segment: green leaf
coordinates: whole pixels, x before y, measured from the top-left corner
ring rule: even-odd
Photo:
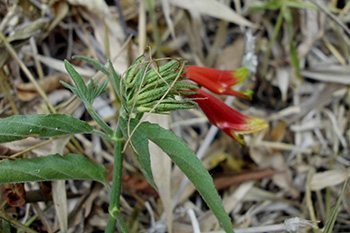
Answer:
[[[108,80],[103,81],[98,87],[97,85],[97,87],[94,91],[94,96],[95,98],[102,94],[105,90],[106,89],[108,84]]]
[[[317,8],[311,3],[306,1],[300,0],[283,0],[285,1],[277,0],[270,0],[268,1],[256,1],[251,4],[250,8],[254,10],[278,10],[282,8],[283,7],[294,8],[303,9],[307,9],[316,10]]]
[[[317,10],[317,7],[311,2],[306,1],[302,0],[289,0],[284,2],[284,5],[291,8],[304,9]]]
[[[145,144],[145,137],[157,144],[164,152],[168,154],[171,159],[185,174],[194,185],[205,201],[217,218],[222,228],[228,233],[232,233],[233,231],[232,225],[229,217],[223,208],[221,199],[216,190],[211,176],[203,166],[201,162],[182,140],[173,133],[163,128],[156,124],[152,124],[148,122],[143,122],[136,130],[139,136],[141,135],[143,138],[137,142],[135,141],[134,145],[137,143]]]
[[[62,156],[58,154],[50,155],[44,157],[28,158],[12,160],[4,160],[0,161],[0,184],[9,183],[17,183],[37,181],[66,180],[70,179],[83,180],[94,180],[106,184],[107,182],[106,170],[103,166],[95,163],[86,157],[81,155],[73,154],[69,154],[65,156]]]
[[[86,85],[83,79],[70,63],[66,60],[64,62],[67,71],[73,80],[75,84],[75,87],[63,82],[61,82],[65,87],[69,89],[83,101],[86,107],[92,104],[95,99],[104,91],[108,84],[108,81],[104,81],[103,83],[99,85],[94,82],[94,80],[92,80]],[[106,69],[105,72],[109,72]]]
[[[129,85],[134,84],[135,78],[135,77],[139,71],[139,70],[142,65],[143,60],[144,62],[144,55],[142,55],[135,59],[135,60],[131,66],[127,69],[125,77],[125,82],[129,84]],[[145,65],[144,63],[143,65]]]
[[[344,182],[340,195],[337,200],[336,204],[335,205],[332,209],[329,215],[327,216],[325,226],[323,231],[321,232],[326,233],[331,233],[335,231],[333,230],[338,214],[339,214],[342,200],[344,196],[345,191],[347,184],[347,182]]]
[[[60,82],[64,87],[68,89],[74,94],[77,96],[80,96],[80,94],[79,90],[75,87],[61,80],[60,81]]]
[[[292,66],[294,70],[294,72],[297,78],[301,79],[302,77],[301,72],[299,59],[297,49],[297,43],[293,40],[291,39],[289,43],[290,47],[290,59]]]
[[[87,63],[92,65],[94,68],[95,69],[100,71],[107,75],[109,75],[109,71],[105,68],[105,66],[101,64],[98,60],[88,57],[80,55],[76,55],[71,58],[76,59],[77,59],[87,62]]]
[[[261,1],[256,1],[249,7],[254,10],[260,10],[258,11],[265,10],[277,10],[281,8],[283,4],[283,1],[277,0],[268,0],[270,1],[259,2]]]
[[[48,115],[16,115],[9,117],[0,119],[0,143],[18,140],[31,136],[45,137],[49,137],[81,133],[90,133],[93,129],[89,124],[83,121],[77,119],[68,115],[60,114],[50,114]]]
[[[135,130],[132,134],[133,135],[129,135],[127,125],[127,120],[123,118],[119,118],[119,127],[121,127],[125,140],[128,140],[129,136],[131,137],[130,139],[131,145],[138,161],[140,166],[140,169],[147,180],[155,189],[156,187],[153,177],[151,167],[150,155],[149,153],[148,140],[145,134],[142,134],[139,130]],[[129,128],[130,133],[132,132],[136,125],[136,121],[134,120],[135,121],[131,121],[130,130]]]
[[[118,96],[120,89],[120,75],[118,75],[113,66],[112,62],[109,60],[108,60],[106,65],[101,64],[98,60],[89,57],[78,55],[76,55],[71,58],[75,59],[79,59],[84,61],[92,65],[95,69],[100,71],[106,75],[111,83],[114,90],[117,94]],[[103,83],[99,88],[104,90],[108,83]],[[101,90],[100,93],[102,92]]]
[[[66,69],[70,76],[73,80],[77,88],[77,93],[74,93],[77,95],[84,101],[87,99],[85,98],[88,92],[88,89],[83,79],[80,75],[74,68],[67,60],[64,60],[64,64]]]
[[[121,93],[119,92],[121,91],[120,88],[121,77],[116,71],[111,61],[109,59],[108,62],[108,69],[110,73],[108,76],[109,80],[110,81],[115,92],[118,97],[120,98]]]
[[[95,99],[104,92],[108,84],[108,80],[103,81],[100,85],[96,84],[94,80],[90,80],[87,86],[88,90],[88,92],[86,96],[86,98],[88,101],[88,103],[92,104]]]

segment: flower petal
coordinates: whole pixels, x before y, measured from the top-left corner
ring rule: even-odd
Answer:
[[[196,66],[187,66],[185,70],[185,76],[189,79],[208,89],[209,90],[214,93],[221,94],[231,95],[236,96],[242,98],[251,99],[251,92],[243,91],[241,92],[233,90],[232,87],[244,81],[248,76],[249,72],[247,68],[243,67],[236,70],[219,70],[211,68],[202,67]]]
[[[189,97],[196,101],[199,106],[206,115],[210,122],[222,130],[228,135],[235,140],[242,144],[244,143],[243,138],[240,136],[243,134],[247,134],[256,132],[261,130],[267,127],[267,123],[262,119],[247,116],[226,105],[224,102],[202,90],[198,89],[196,94],[189,95]]]

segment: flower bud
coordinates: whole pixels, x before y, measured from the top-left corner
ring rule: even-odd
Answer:
[[[192,101],[186,101],[178,96],[183,96],[192,89],[198,88],[197,86],[189,82],[183,75],[185,63],[182,59],[175,59],[167,60],[166,64],[159,65],[160,61],[148,60],[143,56],[139,56],[126,72],[121,83],[123,105],[126,111],[134,114],[146,112],[163,113],[178,109],[186,109],[195,107],[195,103]]]

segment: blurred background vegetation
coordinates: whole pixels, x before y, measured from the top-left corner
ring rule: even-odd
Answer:
[[[324,230],[301,229],[297,232],[350,232],[350,209],[349,186],[343,186],[349,177],[350,109],[350,2],[345,0],[249,0],[245,1],[233,0],[113,0],[2,0],[0,4],[0,116],[55,112],[66,113],[85,120],[90,120],[80,101],[61,85],[60,81],[70,82],[62,61],[76,55],[92,57],[104,63],[110,58],[121,75],[136,57],[145,52],[154,58],[171,57],[183,57],[190,64],[229,70],[247,65],[252,72],[250,78],[243,84],[245,89],[254,89],[252,102],[226,98],[225,102],[245,113],[266,119],[270,127],[261,133],[245,137],[248,145],[243,148],[208,123],[205,117],[199,110],[179,111],[169,116],[150,115],[149,119],[172,129],[190,145],[213,175],[215,184],[223,198],[225,207],[237,229],[283,223],[287,219],[293,217],[310,220]],[[107,221],[108,195],[101,185],[93,182],[67,181],[65,190],[52,190],[49,183],[32,183],[2,186],[0,217],[2,232],[14,232],[11,228],[16,227],[22,232],[103,232]],[[132,232],[196,232],[197,226],[204,232],[214,231],[219,227],[214,217],[177,168],[173,168],[157,148],[152,148],[152,164],[159,193],[152,189],[142,176],[136,162],[127,149],[123,182],[122,209]],[[77,135],[69,140],[58,139],[42,140],[32,138],[0,145],[1,159],[38,156],[59,151],[81,153],[111,169],[113,160],[110,143],[95,136]],[[110,89],[94,102],[95,109],[114,126],[119,105]],[[104,80],[104,76],[85,63],[77,60],[70,60],[87,79]],[[68,207],[58,200],[52,201],[53,191],[57,196],[67,193]]]

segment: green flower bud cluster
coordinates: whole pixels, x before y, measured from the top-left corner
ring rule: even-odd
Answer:
[[[182,97],[188,94],[191,94],[191,90],[199,88],[185,79],[183,79],[183,73],[185,62],[180,59],[170,59],[164,64],[160,65],[160,60],[147,60],[144,55],[142,55],[136,59],[126,72],[120,83],[120,92],[124,108],[129,114],[136,113],[152,112],[155,113],[164,113],[178,109],[187,109],[195,107],[196,103],[191,100]]]

